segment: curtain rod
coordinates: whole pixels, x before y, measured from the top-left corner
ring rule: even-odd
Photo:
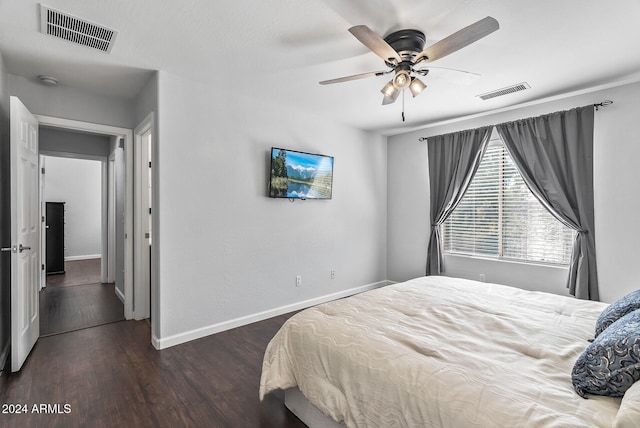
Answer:
[[[599,109],[599,107],[606,107],[614,103],[612,102],[614,101],[608,100],[601,101],[603,102],[593,104],[594,107],[597,112]]]
[[[598,111],[600,107],[605,107],[609,106],[614,103],[613,102],[612,100],[605,100],[599,103],[594,103],[593,106],[594,107],[596,111]],[[426,141],[428,137],[419,137],[418,140],[420,142]]]

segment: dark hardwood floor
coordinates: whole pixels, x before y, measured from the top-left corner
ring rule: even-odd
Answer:
[[[106,284],[100,283],[100,259],[65,261],[65,274],[47,275],[47,287],[42,289],[39,294],[40,314],[40,335],[44,336],[97,326],[103,324],[124,320],[124,306],[115,293],[114,284]]]
[[[99,283],[101,279],[101,261],[100,257],[95,259],[73,260],[64,262],[65,274],[55,274],[47,275],[46,280],[47,287],[52,286],[61,287],[88,284]]]
[[[0,427],[217,427],[305,427],[302,423],[283,406],[281,394],[270,394],[263,403],[259,401],[258,392],[262,361],[267,344],[291,313],[231,330],[160,351],[154,350],[150,343],[150,327],[146,321],[124,321],[39,339],[21,371],[0,380],[0,404],[27,404],[28,414],[0,414]],[[32,414],[33,404],[59,405],[61,414]]]
[[[107,284],[98,283],[61,287],[49,286],[39,292],[40,307],[40,335],[44,336],[97,326],[103,324],[124,320],[124,306],[115,293],[114,284]]]

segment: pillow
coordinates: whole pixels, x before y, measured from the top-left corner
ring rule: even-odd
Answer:
[[[595,337],[598,337],[606,328],[619,319],[631,312],[640,309],[640,290],[632,292],[621,298],[603,310],[596,322],[595,333]]]
[[[576,361],[572,371],[572,383],[577,393],[584,398],[589,394],[621,397],[632,384],[640,378],[640,309],[626,315],[612,324],[589,345]]]
[[[640,381],[637,381],[628,389],[622,399],[621,404],[613,424],[613,428],[637,428],[640,420]]]

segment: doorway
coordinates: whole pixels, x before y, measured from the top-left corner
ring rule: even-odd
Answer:
[[[105,157],[94,159],[78,154],[68,156],[41,156],[41,200],[44,207],[44,253],[42,259],[46,276],[45,285],[40,292],[40,336],[52,335],[124,320],[124,305],[117,295],[115,281],[110,281],[103,274],[103,268],[110,259],[104,252],[103,233],[105,219],[103,203],[106,186],[103,182],[109,178],[104,172],[107,165]],[[56,149],[63,140],[68,148],[75,141],[88,148],[91,143],[105,152],[109,150],[109,138],[76,133],[40,129],[41,152]],[[112,243],[115,239],[106,238]]]
[[[124,171],[119,185],[123,196],[123,217],[118,223],[122,228],[122,233],[117,234],[122,240],[123,254],[115,256],[122,258],[123,270],[116,272],[116,276],[121,275],[124,289],[121,297],[124,301],[124,313],[125,319],[134,319],[133,270],[133,220],[133,174],[134,170],[133,159],[133,134],[130,129],[60,118],[38,115],[34,115],[41,126],[90,134],[108,135],[118,140],[118,154],[121,158]],[[103,244],[107,243],[106,234],[109,226],[105,226],[103,233],[105,237]],[[107,199],[107,190],[103,194],[105,206]],[[104,275],[108,275],[108,269],[103,269]],[[105,209],[102,215],[108,216]],[[109,253],[103,249],[103,254]],[[107,180],[102,181],[106,184]]]

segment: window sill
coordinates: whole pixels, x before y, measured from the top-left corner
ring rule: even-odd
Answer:
[[[499,258],[493,257],[486,257],[462,254],[450,253],[445,252],[444,257],[457,259],[464,260],[466,259],[475,260],[492,263],[502,263],[511,265],[516,266],[521,266],[557,269],[562,270],[567,270],[569,266],[565,265],[551,263],[535,262],[528,262],[516,260]]]
[[[569,295],[566,287],[568,272],[568,267],[537,263],[528,263],[517,261],[475,256],[452,254],[444,254],[444,275],[463,278],[485,282],[509,285],[524,289],[546,292],[562,295]]]

